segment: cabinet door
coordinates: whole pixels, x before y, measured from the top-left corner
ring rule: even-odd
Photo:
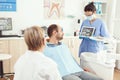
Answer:
[[[63,43],[67,45],[71,52],[73,56],[76,60],[79,64],[80,62],[80,60],[78,56],[79,48],[79,47],[81,40],[79,38],[75,37],[73,38],[64,38],[62,41]]]
[[[9,41],[7,40],[0,40],[0,54],[10,54],[9,51],[9,47],[8,49],[9,43]],[[4,73],[6,73],[10,72],[10,60],[9,59],[7,60],[3,60],[3,67]]]
[[[73,43],[72,43],[74,47],[72,53],[73,53],[76,60],[80,65],[80,58],[78,57],[79,51],[79,46],[81,42],[82,41],[78,38],[74,38]]]
[[[14,40],[10,40],[10,44],[9,49],[10,47],[10,53],[12,56],[12,58],[10,60],[10,68],[11,72],[14,72],[14,65],[20,56],[25,53],[26,47],[26,45],[23,39],[12,39]]]
[[[0,40],[0,53],[7,53],[8,54],[9,53],[8,46],[8,40]]]

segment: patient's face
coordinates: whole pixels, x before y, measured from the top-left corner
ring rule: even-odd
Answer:
[[[63,34],[63,29],[60,27],[58,27],[58,32],[56,36],[56,37],[58,40],[62,40],[63,38],[64,32]]]

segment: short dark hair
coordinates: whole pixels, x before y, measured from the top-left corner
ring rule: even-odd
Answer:
[[[92,12],[96,11],[96,6],[95,8],[94,2],[90,2],[92,3],[87,4],[84,9],[85,13],[87,11],[92,11]]]
[[[54,30],[58,32],[58,26],[56,24],[52,24],[48,27],[47,32],[48,36],[51,37]]]

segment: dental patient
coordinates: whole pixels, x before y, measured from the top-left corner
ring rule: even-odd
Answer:
[[[103,80],[103,79],[89,72],[84,71],[77,63],[74,58],[73,58],[71,53],[67,46],[61,42],[59,41],[63,39],[63,35],[64,35],[62,28],[58,25],[57,24],[53,24],[49,26],[47,31],[49,38],[48,40],[47,38],[47,43],[46,47],[44,51],[44,54],[48,57],[52,59],[57,63],[59,71],[63,80]]]

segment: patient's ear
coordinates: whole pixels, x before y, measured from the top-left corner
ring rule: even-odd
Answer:
[[[57,31],[55,29],[52,33],[53,36],[57,34]]]
[[[49,38],[45,38],[45,41],[49,42]]]

